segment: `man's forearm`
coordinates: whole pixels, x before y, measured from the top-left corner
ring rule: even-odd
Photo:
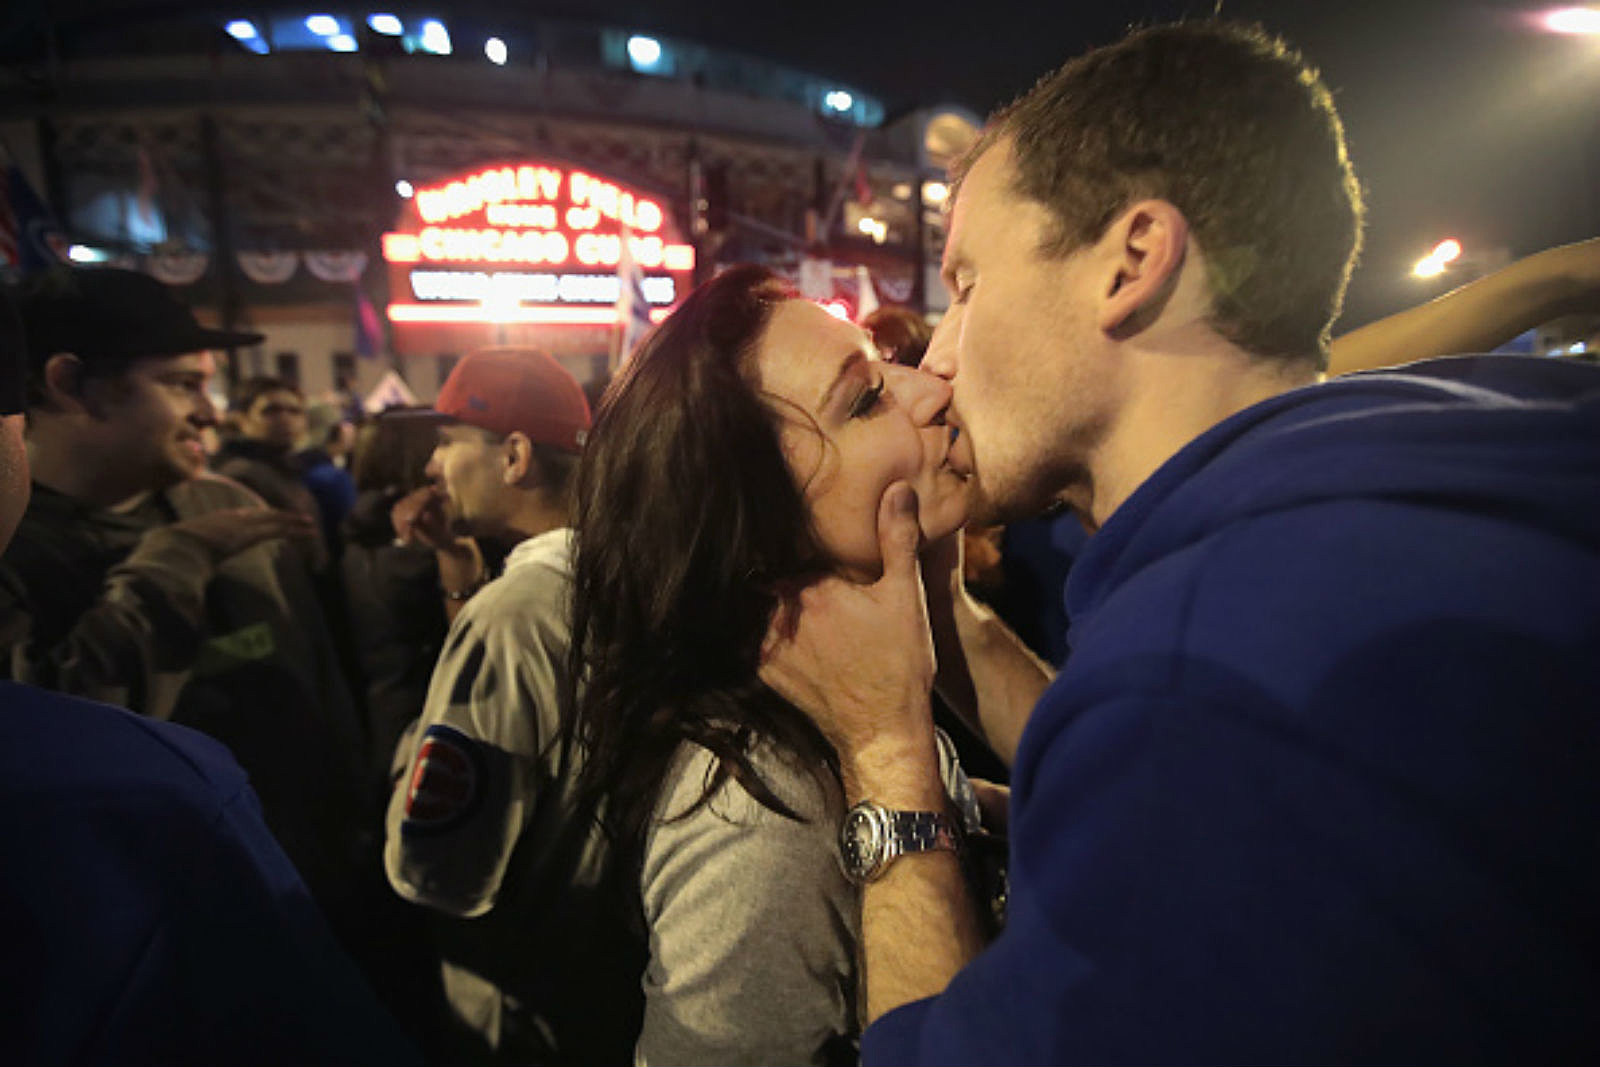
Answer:
[[[170,715],[177,690],[177,678],[191,667],[205,637],[205,589],[215,571],[212,555],[200,540],[168,527],[149,531],[129,556],[106,574],[100,596],[71,623],[70,629],[41,643],[39,635],[24,628],[23,644],[11,650],[11,674],[17,680],[127,707],[161,719]]]
[[[982,949],[983,942],[976,910],[957,855],[944,850],[904,855],[892,861],[879,877],[863,886],[861,936],[867,1023],[902,1005],[942,992],[956,973]],[[847,803],[868,799],[894,810],[943,810],[946,795],[939,778],[936,748],[929,733],[899,744],[886,739],[871,753],[845,754],[843,765]]]
[[[974,905],[957,857],[949,852],[932,852],[903,857],[893,862],[882,877],[864,887],[862,906],[862,948],[866,992],[866,1024],[903,1005],[941,993],[953,978],[983,947]]]

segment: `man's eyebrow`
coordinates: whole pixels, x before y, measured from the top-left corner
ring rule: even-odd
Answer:
[[[833,395],[852,369],[857,365],[867,362],[867,357],[864,351],[859,348],[849,354],[841,364],[837,373],[821,395],[818,404],[819,411],[827,407]]]

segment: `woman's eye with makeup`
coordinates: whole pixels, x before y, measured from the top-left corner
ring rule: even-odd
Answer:
[[[883,394],[885,387],[885,382],[882,378],[875,385],[863,391],[854,401],[849,412],[851,418],[858,418],[870,413],[877,405]]]

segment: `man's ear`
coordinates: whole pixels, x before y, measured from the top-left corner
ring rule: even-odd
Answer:
[[[83,364],[78,356],[68,353],[57,353],[48,358],[43,367],[43,382],[47,405],[59,411],[77,413],[86,413],[99,417],[98,405],[92,405],[86,395],[86,382]]]
[[[526,435],[518,431],[513,431],[506,439],[503,446],[504,465],[502,471],[503,484],[509,487],[530,487],[532,480],[538,477],[537,462],[534,457],[532,443]]]
[[[1097,324],[1102,331],[1120,337],[1131,337],[1157,319],[1177,285],[1189,242],[1189,225],[1182,212],[1166,200],[1150,199],[1133,203],[1113,220],[1101,242],[1108,254],[1109,266],[1106,290],[1100,304]]]

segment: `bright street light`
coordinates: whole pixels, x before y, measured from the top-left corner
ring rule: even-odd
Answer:
[[[441,21],[429,19],[422,24],[420,38],[420,44],[424,50],[437,55],[450,55],[452,51],[451,39],[445,26]]]
[[[1584,7],[1573,7],[1549,11],[1542,18],[1545,29],[1554,33],[1573,35],[1593,35],[1600,34],[1600,8]]]
[[[638,68],[653,68],[662,59],[662,48],[658,40],[648,36],[636,35],[629,38],[626,47],[631,62]]]
[[[1422,278],[1437,277],[1445,271],[1451,263],[1459,259],[1462,253],[1462,247],[1459,241],[1451,238],[1439,242],[1431,252],[1416,263],[1413,268],[1413,275]]]
[[[508,57],[508,49],[506,44],[501,38],[491,37],[485,43],[485,53],[487,58],[496,65],[504,65]]]

